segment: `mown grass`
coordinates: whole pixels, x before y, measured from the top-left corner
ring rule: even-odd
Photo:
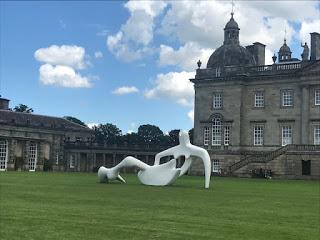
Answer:
[[[128,183],[99,184],[94,173],[53,173],[1,172],[0,177],[0,239],[109,239],[229,239],[246,240],[273,239],[308,240],[319,239],[320,213],[320,190],[318,181],[297,181],[227,178],[220,178],[216,177],[211,180],[211,187],[208,191],[203,188],[204,182],[203,177],[193,177],[187,176],[179,179],[174,185],[166,187],[154,187],[141,185],[135,175],[123,175]]]

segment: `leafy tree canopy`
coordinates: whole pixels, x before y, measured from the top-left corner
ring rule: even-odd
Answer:
[[[164,135],[160,128],[154,125],[147,124],[145,125],[141,125],[138,129],[138,136],[140,136],[144,144],[159,144],[160,142],[160,140]]]
[[[34,111],[33,109],[28,107],[28,106],[23,104],[19,104],[19,105],[14,107],[13,111],[18,112],[28,113],[32,113]]]
[[[122,133],[120,129],[117,126],[110,123],[106,123],[108,124],[99,124],[98,126],[94,126],[93,128],[95,136],[95,140],[100,143],[115,144],[121,143],[121,139]]]

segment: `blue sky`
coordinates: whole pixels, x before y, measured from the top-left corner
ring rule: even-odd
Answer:
[[[3,97],[11,99],[11,108],[20,103],[26,104],[34,109],[35,113],[56,116],[70,115],[78,118],[86,123],[114,123],[124,132],[135,131],[139,125],[148,123],[157,125],[164,131],[175,129],[192,129],[193,93],[193,86],[187,79],[195,75],[196,61],[200,58],[205,67],[208,58],[213,51],[223,43],[223,28],[230,17],[231,1],[212,1],[182,2],[150,1],[130,2],[109,1],[87,2],[83,1],[57,2],[46,1],[40,2],[24,2],[0,1],[0,74],[1,86],[0,93]],[[235,18],[240,27],[240,39],[242,46],[257,41],[267,44],[266,61],[270,63],[271,57],[282,45],[286,28],[286,38],[295,58],[301,55],[300,41],[309,43],[309,32],[320,30],[319,2],[315,1],[279,1],[275,2],[251,1],[238,1],[235,6]]]

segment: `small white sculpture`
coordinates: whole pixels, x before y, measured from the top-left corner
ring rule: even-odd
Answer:
[[[211,171],[211,161],[208,152],[204,149],[191,144],[188,133],[180,130],[179,137],[179,145],[175,146],[157,154],[155,157],[155,162],[153,166],[150,166],[139,160],[133,157],[129,156],[123,159],[119,164],[112,168],[99,167],[98,176],[101,182],[107,182],[110,180],[119,180],[125,183],[125,180],[120,176],[119,172],[122,167],[135,167],[139,168],[138,177],[141,183],[145,184],[145,185],[162,186],[168,185],[172,183],[180,176],[184,175],[188,170],[192,164],[193,160],[200,159],[203,161],[205,173],[205,188],[209,188]],[[185,161],[181,168],[176,168],[176,159],[182,156],[185,156]],[[162,157],[174,155],[175,158],[164,164],[159,164]]]

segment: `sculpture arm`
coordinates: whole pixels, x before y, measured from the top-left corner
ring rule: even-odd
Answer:
[[[205,182],[205,188],[209,188],[210,183],[211,171],[211,162],[210,157],[207,151],[204,149],[195,146],[191,146],[193,147],[193,152],[192,150],[191,155],[200,158],[202,161],[204,166]]]
[[[156,154],[155,159],[154,165],[158,165],[160,164],[160,160],[161,158],[166,156],[175,155],[177,147],[173,147]]]

